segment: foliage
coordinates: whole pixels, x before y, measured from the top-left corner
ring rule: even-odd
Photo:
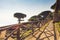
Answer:
[[[52,8],[50,9],[55,9],[56,3],[50,7]]]
[[[41,12],[39,15],[38,13],[38,17],[41,17],[43,19],[45,19],[49,14],[50,13],[52,12],[50,11],[45,11]],[[42,17],[42,16],[43,16],[44,17]]]
[[[48,15],[52,18],[53,18],[53,13],[50,11],[44,11],[39,14],[34,16],[33,16],[28,20],[31,21],[36,21],[40,20],[40,21],[45,19]]]
[[[59,9],[60,11],[60,0],[56,0],[58,1],[54,3],[54,5],[50,6],[52,7],[50,8],[55,10],[57,6],[58,11]]]
[[[21,13],[16,13],[15,12],[14,17],[18,18],[22,18],[26,17],[26,15]]]
[[[31,21],[37,21],[37,16],[33,16],[28,20]]]

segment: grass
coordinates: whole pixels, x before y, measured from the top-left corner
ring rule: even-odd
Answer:
[[[57,22],[56,21],[55,26],[60,34],[60,22]]]
[[[20,35],[23,37],[24,37],[30,34],[31,32],[32,34],[32,30],[29,30],[27,31],[23,34]],[[48,25],[50,21],[49,22],[42,26],[41,30],[43,30],[47,25],[48,27]],[[3,38],[0,39],[1,40],[3,40]],[[3,35],[3,34],[2,33],[2,35]]]

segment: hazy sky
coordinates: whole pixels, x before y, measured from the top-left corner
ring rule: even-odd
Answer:
[[[47,10],[52,10],[50,9],[51,5],[53,5],[55,2],[55,0],[0,0],[0,26],[11,25],[12,24],[16,24],[17,23],[17,19],[15,18],[13,17],[15,16],[13,16],[15,12],[20,12],[26,14],[28,16],[23,20],[27,21],[31,16],[36,15],[37,15],[41,12]]]

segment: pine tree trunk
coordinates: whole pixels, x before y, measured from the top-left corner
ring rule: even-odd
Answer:
[[[60,0],[57,0],[56,3],[55,12],[53,17],[54,23],[54,40],[59,40],[59,33],[57,28],[59,27],[60,18],[59,14],[58,10],[59,12],[60,3],[59,5],[60,1]]]

